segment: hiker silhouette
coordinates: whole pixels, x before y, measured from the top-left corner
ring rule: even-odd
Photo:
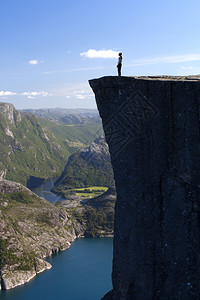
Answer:
[[[122,53],[121,52],[117,55],[119,55],[117,67],[118,69],[118,76],[121,76],[122,60],[123,58],[122,57]]]

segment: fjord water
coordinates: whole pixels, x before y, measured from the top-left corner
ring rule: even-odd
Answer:
[[[79,238],[73,242],[69,249],[46,259],[52,265],[51,269],[38,275],[26,284],[7,291],[0,291],[0,300],[82,300],[99,300],[112,288],[111,277],[112,264],[113,244],[113,238]],[[59,200],[59,197],[50,192],[54,180],[50,179],[40,186],[40,187],[33,189],[34,192],[51,202],[54,203]]]
[[[40,274],[24,285],[8,291],[0,291],[0,299],[3,300],[78,300],[100,300],[102,296],[112,288],[111,281],[112,257],[112,238],[80,238],[75,241],[69,249],[47,259],[52,265],[53,268]]]
[[[37,187],[30,189],[39,196],[44,198],[50,202],[53,203],[55,203],[60,200],[64,200],[61,197],[51,192],[51,190],[53,187],[54,183],[57,179],[58,177],[54,178],[51,178],[47,179],[44,183]]]

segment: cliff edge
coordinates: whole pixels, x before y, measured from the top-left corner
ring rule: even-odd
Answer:
[[[117,191],[117,198],[115,214],[113,273],[113,290],[104,299],[124,300],[141,299],[145,300],[154,299],[200,299],[200,154],[200,76],[178,77],[163,76],[159,77],[105,77],[88,81],[94,92],[99,112],[102,119],[106,140],[109,146]]]

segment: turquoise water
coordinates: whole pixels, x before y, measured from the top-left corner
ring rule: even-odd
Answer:
[[[11,290],[5,291],[0,291],[0,299],[3,300],[100,300],[102,296],[112,288],[111,279],[113,238],[80,238],[75,241],[69,249],[56,255],[47,259],[47,261],[51,263],[53,267],[49,270],[42,273],[37,276],[28,283]]]

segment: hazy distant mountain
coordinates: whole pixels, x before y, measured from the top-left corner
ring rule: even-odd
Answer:
[[[66,124],[84,124],[94,122],[94,121],[99,122],[100,120],[99,114],[97,110],[95,109],[73,109],[53,108],[46,108],[42,109],[25,109],[21,111],[26,112],[28,112],[40,117],[65,123]]]

